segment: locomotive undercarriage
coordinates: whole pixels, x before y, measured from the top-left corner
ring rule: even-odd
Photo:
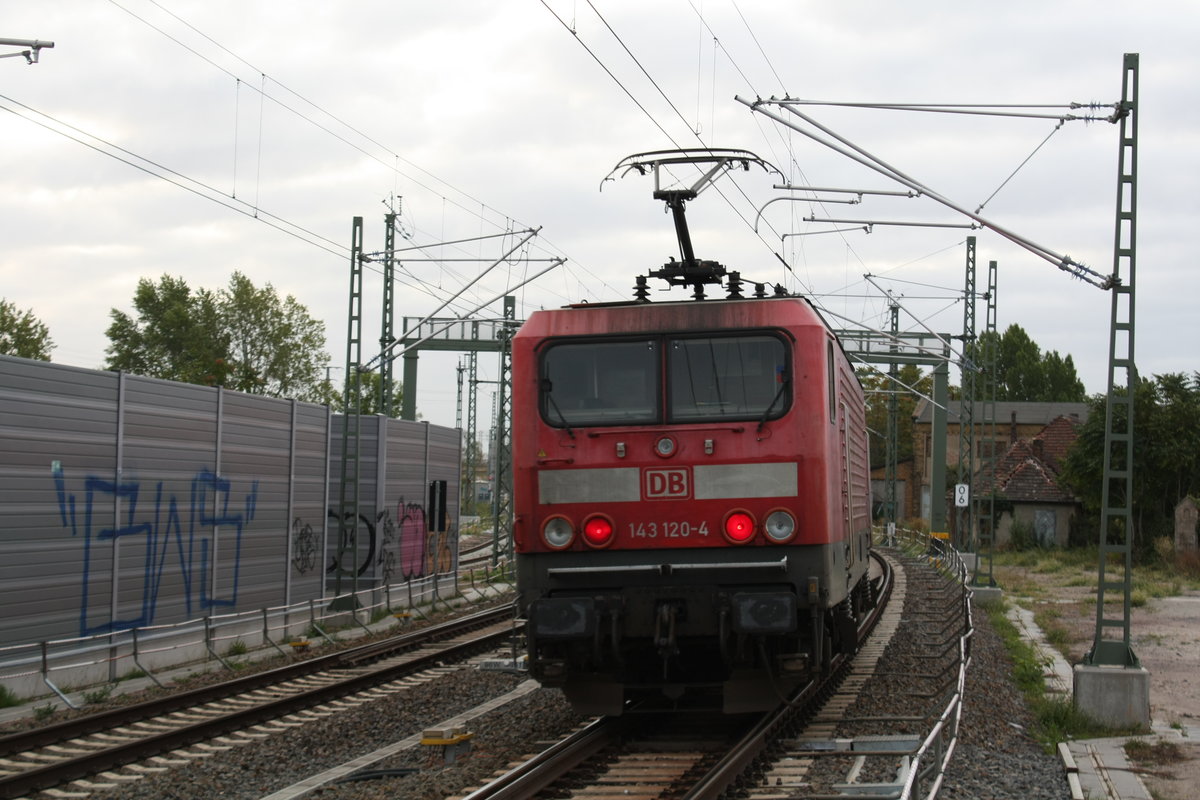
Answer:
[[[599,580],[600,586],[549,589],[525,608],[531,674],[545,685],[561,687],[572,705],[584,713],[619,715],[625,700],[643,696],[677,700],[707,695],[720,696],[725,713],[769,709],[796,687],[827,667],[834,653],[853,650],[857,620],[870,604],[871,590],[861,569],[841,573],[850,581],[858,573],[858,583],[849,589],[829,586],[814,578],[795,579],[784,558],[777,567],[775,581],[726,583],[700,579],[682,584],[674,569],[669,583]],[[747,565],[700,566],[697,571],[743,570]],[[830,605],[830,593],[842,598]]]

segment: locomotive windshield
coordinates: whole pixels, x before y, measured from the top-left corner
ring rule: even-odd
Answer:
[[[561,343],[548,348],[542,359],[542,414],[549,424],[558,427],[613,424],[645,424],[657,422],[659,418],[658,383],[660,343],[654,340]]]
[[[653,424],[726,420],[772,419],[781,416],[791,405],[787,347],[782,339],[768,333],[718,336],[667,336],[635,340],[560,341],[547,347],[541,358],[541,413],[550,426],[565,428],[595,425]]]
[[[786,410],[786,362],[783,341],[772,336],[749,336],[670,339],[668,347],[668,378],[669,422],[683,422],[716,419],[748,419]]]

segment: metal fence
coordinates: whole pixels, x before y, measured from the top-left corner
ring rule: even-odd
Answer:
[[[338,637],[380,631],[380,622],[391,616],[406,621],[465,594],[476,600],[501,596],[512,585],[511,565],[506,562],[490,570],[469,569],[368,588],[343,598],[353,598],[354,611],[332,611],[332,598],[210,616],[173,624],[151,625],[108,634],[36,642],[0,648],[0,684],[18,698],[39,698],[53,693],[66,705],[79,708],[80,687],[98,687],[91,691],[104,692],[103,686],[125,679],[146,677],[161,686],[160,674],[172,668],[221,665],[232,670],[247,657],[292,655]],[[67,695],[76,691],[76,701]]]
[[[874,539],[876,546],[895,548],[910,556],[925,558],[959,589],[961,608],[961,628],[958,634],[957,651],[957,675],[950,680],[950,687],[944,708],[908,764],[907,773],[899,778],[895,793],[878,796],[911,800],[922,798],[929,800],[937,796],[956,746],[965,691],[966,674],[971,658],[971,644],[974,634],[971,600],[973,594],[969,586],[970,572],[959,554],[949,542],[920,531],[893,526],[875,528]]]

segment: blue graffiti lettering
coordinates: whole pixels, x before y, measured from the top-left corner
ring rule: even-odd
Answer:
[[[79,518],[77,496],[68,493],[63,467],[57,464],[53,472],[62,524],[76,537],[81,537],[84,552],[80,612],[80,636],[86,636],[153,624],[160,590],[169,563],[168,554],[173,546],[178,560],[178,579],[182,582],[185,613],[191,617],[198,608],[205,612],[222,607],[236,607],[239,579],[242,538],[246,527],[255,517],[259,481],[254,481],[240,512],[231,512],[232,482],[203,467],[190,481],[190,496],[182,511],[179,498],[164,491],[164,482],[157,482],[153,512],[145,512],[139,505],[141,482],[136,480],[116,482],[93,476],[85,478],[82,523]],[[116,553],[116,540],[142,536],[144,544],[141,568],[142,578],[140,613],[122,618],[106,599],[92,596],[93,567],[105,569],[98,548],[102,542],[114,542],[111,552]],[[111,503],[120,504],[122,525],[105,526],[97,517]],[[217,538],[221,528],[233,528],[232,554],[214,552],[219,541],[226,548],[229,537]],[[112,563],[107,576],[99,572],[99,582],[107,578],[116,597],[121,577]],[[195,556],[199,549],[198,570]]]

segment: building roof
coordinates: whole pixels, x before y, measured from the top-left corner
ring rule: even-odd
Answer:
[[[1075,503],[1074,493],[1058,482],[1063,460],[1076,437],[1078,422],[1069,417],[1061,416],[1051,421],[1036,436],[1014,441],[996,464],[994,485],[990,468],[983,468],[973,477],[976,496],[990,493],[993,488],[1012,502],[1035,503]]]
[[[1066,416],[1059,416],[1054,419],[1039,433],[1034,438],[1034,442],[1041,442],[1042,458],[1048,464],[1057,472],[1061,472],[1063,463],[1067,453],[1078,436],[1078,428],[1082,421],[1080,419]]]
[[[1080,423],[1085,422],[1088,418],[1090,407],[1088,403],[1047,402],[1012,402],[1004,401],[995,403],[995,421],[997,425],[1007,425],[1015,421],[1019,425],[1047,425],[1060,416],[1073,417]],[[917,424],[932,424],[933,405],[927,398],[921,398],[915,408],[912,416]],[[953,400],[947,402],[947,425],[958,425],[961,412],[961,401]],[[983,402],[977,401],[974,405],[975,422],[981,422]]]

